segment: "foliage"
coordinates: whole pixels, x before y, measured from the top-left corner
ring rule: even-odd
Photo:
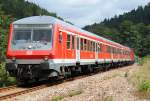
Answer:
[[[150,16],[150,3],[143,7],[139,6],[138,8],[131,11],[132,12],[125,13],[122,15],[116,16],[110,19],[105,19],[103,22],[99,23],[95,23],[91,25],[85,26],[84,29],[97,34],[104,37],[112,40],[122,44],[130,47],[133,48],[136,54],[137,55],[141,57],[148,55],[150,52]]]
[[[4,69],[5,64],[4,63],[0,63],[0,87],[11,85],[16,83],[16,82],[15,78],[11,77],[9,77],[9,76],[6,72],[5,67]]]
[[[29,16],[45,15],[50,15],[56,17],[57,17],[56,13],[49,12],[45,9],[39,7],[39,6],[24,0],[0,0],[1,8],[2,12],[3,10],[5,15],[10,15],[14,17],[15,18],[21,18]],[[60,16],[59,18],[61,19]]]
[[[9,24],[11,21],[11,20],[10,16],[2,15],[0,17],[0,61],[4,61],[6,47],[8,34]]]
[[[144,65],[146,63],[150,61],[150,55],[148,55],[140,59],[139,63],[140,65]]]
[[[138,66],[132,73],[129,77],[128,80],[137,88],[136,95],[142,98],[150,99],[150,63],[149,59],[150,61],[150,56],[147,56],[143,57],[140,61],[142,65]]]
[[[142,91],[150,92],[150,81],[143,80],[140,84],[139,82],[138,88],[140,92],[141,91],[144,92]]]

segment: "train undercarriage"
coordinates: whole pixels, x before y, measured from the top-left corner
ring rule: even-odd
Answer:
[[[59,78],[59,77],[63,78],[67,78],[73,76],[75,76],[81,74],[85,74],[93,72],[97,70],[102,71],[106,71],[112,68],[116,68],[133,64],[134,62],[129,61],[126,61],[122,62],[116,62],[106,63],[102,63],[98,64],[98,63],[86,65],[81,65],[78,63],[74,66],[60,66],[59,71],[54,70],[49,68],[49,64],[45,62],[40,64],[23,64],[7,63],[6,65],[6,69],[9,73],[10,76],[15,77],[16,77],[17,81],[17,82],[22,83],[26,83],[30,81],[32,82],[44,80],[53,77]]]

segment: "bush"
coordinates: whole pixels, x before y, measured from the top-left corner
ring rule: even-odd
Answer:
[[[150,55],[148,55],[140,59],[139,64],[142,65],[150,61]]]
[[[5,63],[1,62],[3,63],[0,63],[0,87],[8,86],[14,84],[16,84],[16,79],[12,77],[10,77],[7,73],[5,69]]]
[[[150,92],[150,81],[144,80],[140,83],[139,84],[138,89],[139,91],[143,91]]]

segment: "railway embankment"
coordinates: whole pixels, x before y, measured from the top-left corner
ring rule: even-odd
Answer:
[[[9,100],[14,101],[62,101],[60,100],[65,101],[148,101],[148,98],[141,98],[138,96],[137,96],[135,92],[139,90],[138,89],[133,83],[135,83],[131,81],[133,80],[132,76],[135,75],[135,71],[137,71],[142,67],[136,64],[133,64],[135,65],[119,68],[110,70],[106,72],[103,72],[90,76],[79,79],[76,79],[72,81],[66,82],[56,85],[52,86],[42,89],[32,92],[15,97],[13,99],[9,99]]]

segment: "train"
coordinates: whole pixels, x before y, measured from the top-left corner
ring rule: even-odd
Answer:
[[[9,74],[11,76],[16,78],[18,82],[24,83],[29,81],[46,79],[54,77],[56,78],[61,77],[68,77],[74,74],[79,73],[85,73],[92,72],[96,69],[111,69],[109,68],[133,64],[134,62],[134,51],[128,47],[102,37],[90,32],[84,30],[68,23],[51,16],[33,16],[20,19],[11,23],[10,26],[7,45],[6,54],[6,65],[5,67]]]

